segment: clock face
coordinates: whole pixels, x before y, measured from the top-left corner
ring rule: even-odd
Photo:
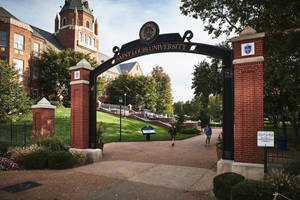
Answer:
[[[158,25],[154,22],[147,22],[147,23],[143,25],[140,31],[140,38],[143,42],[148,43],[150,43],[156,39],[159,34],[159,30]]]

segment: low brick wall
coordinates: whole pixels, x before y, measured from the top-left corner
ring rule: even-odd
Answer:
[[[196,128],[197,130],[198,126],[198,122],[188,122],[184,123],[187,128],[190,129]]]
[[[168,117],[166,118],[158,118],[158,120],[164,122],[169,123],[173,123],[174,122],[174,118]]]

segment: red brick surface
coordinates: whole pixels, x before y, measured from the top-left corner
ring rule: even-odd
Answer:
[[[263,62],[255,62],[251,63],[239,64],[234,65],[234,104],[235,108],[234,115],[234,159],[236,162],[257,163],[263,163],[263,148],[257,146],[257,131],[263,130],[263,113],[264,115],[263,106]],[[249,57],[261,56],[263,55],[262,48],[263,39],[259,39],[239,42],[234,43],[234,59],[245,58],[250,56],[241,57],[241,43],[255,42],[255,55]]]
[[[71,147],[84,149],[89,147],[89,85],[81,83],[82,84],[79,84],[71,85],[71,119],[70,123],[71,135]],[[80,79],[77,80],[89,80],[89,75],[90,71],[85,69],[79,69],[77,70],[72,70],[71,73],[71,81],[75,80],[74,79],[74,71],[80,71]]]
[[[33,141],[35,141],[40,138],[51,136],[53,136],[55,132],[54,124],[55,114],[55,109],[36,108],[34,109],[33,110]]]

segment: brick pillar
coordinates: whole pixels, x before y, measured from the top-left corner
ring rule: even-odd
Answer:
[[[70,143],[71,147],[74,148],[85,149],[89,147],[89,75],[91,70],[94,70],[89,63],[83,58],[77,65],[70,68],[71,74],[71,109],[70,130],[71,128]]]
[[[55,130],[54,124],[55,114],[55,110],[56,106],[51,105],[47,99],[46,98],[42,98],[37,104],[32,106],[33,114],[33,136],[32,140],[35,141],[38,139],[43,137],[54,136]]]
[[[234,108],[235,106],[234,115],[234,162],[251,163],[263,163],[263,148],[257,146],[257,131],[263,130],[263,116],[264,112],[263,107],[263,63],[264,59],[263,54],[263,41],[264,33],[256,33],[256,31],[250,27],[246,27],[245,30],[240,33],[240,36],[232,39],[234,51],[234,58],[233,62],[234,66]]]

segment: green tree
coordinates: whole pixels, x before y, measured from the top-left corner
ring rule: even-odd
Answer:
[[[299,129],[299,106],[300,104],[298,87],[300,74],[299,70],[299,58],[300,56],[299,49],[300,5],[300,1],[296,0],[277,1],[263,0],[243,0],[239,1],[225,0],[205,0],[201,1],[187,0],[181,0],[182,2],[180,9],[184,15],[188,15],[202,20],[205,24],[204,28],[208,33],[218,37],[223,34],[240,33],[246,26],[250,26],[259,32],[266,32],[266,38],[264,42],[264,56],[265,60],[264,67],[264,78],[265,110],[266,114],[275,119],[280,115],[283,123],[287,116],[292,123],[295,143],[300,142],[297,140]]]
[[[17,70],[15,70],[14,66],[10,65],[9,66],[6,62],[0,61],[0,97],[0,121],[6,121],[10,119],[14,119],[13,120],[17,119],[23,114],[27,113],[31,108],[32,103],[24,91],[23,85],[20,81],[20,76]]]
[[[103,77],[98,77],[97,80],[97,97],[101,96],[101,94],[102,96],[104,92],[107,85],[107,82],[105,78]]]
[[[110,102],[114,104],[119,104],[119,97],[123,98],[125,93],[127,94],[126,99],[126,104],[136,105],[136,109],[140,104],[145,109],[147,109],[153,112],[156,110],[154,106],[156,101],[156,84],[154,79],[150,76],[132,76],[127,73],[123,74],[125,75],[121,75],[110,83],[107,89],[107,93],[109,97]]]
[[[155,107],[156,108],[156,112],[161,114],[166,113],[170,115],[173,113],[172,100],[171,87],[170,80],[169,76],[165,73],[164,72],[162,67],[156,66],[158,67],[154,67],[151,73],[153,78],[154,78],[157,85],[156,84],[156,89],[157,99]]]
[[[214,121],[218,121],[222,120],[222,99],[221,95],[217,95],[215,96],[211,96],[209,97],[208,112],[211,120],[212,119]]]
[[[214,94],[214,95],[221,94],[222,90],[222,75],[220,69],[219,71],[220,60],[216,59],[212,59],[212,64],[210,64],[206,61],[205,60],[195,66],[195,69],[193,73],[192,89],[194,89],[194,92],[195,96],[200,97],[200,101],[201,100],[204,107],[207,107],[209,102],[209,95]]]
[[[201,19],[205,23],[204,30],[210,34],[214,34],[216,38],[223,34],[229,35],[232,33],[240,33],[246,26],[250,26],[259,32],[263,32],[272,33],[289,29],[295,29],[300,27],[300,2],[297,0],[275,1],[267,0],[204,0],[199,1],[191,0],[181,0],[182,4],[180,8],[182,14]]]
[[[95,59],[90,58],[89,54],[85,54],[69,49],[58,52],[51,48],[49,48],[43,52],[42,58],[35,63],[33,67],[38,70],[38,79],[42,95],[47,97],[47,99],[54,100],[60,100],[59,96],[62,96],[65,105],[69,105],[70,97],[70,72],[69,68],[76,65],[78,62],[84,58],[90,63],[92,67],[96,67],[97,63]]]
[[[185,103],[182,101],[177,101],[179,102],[175,102],[173,105],[174,114],[177,115],[178,115],[178,114],[183,112],[183,107]]]

